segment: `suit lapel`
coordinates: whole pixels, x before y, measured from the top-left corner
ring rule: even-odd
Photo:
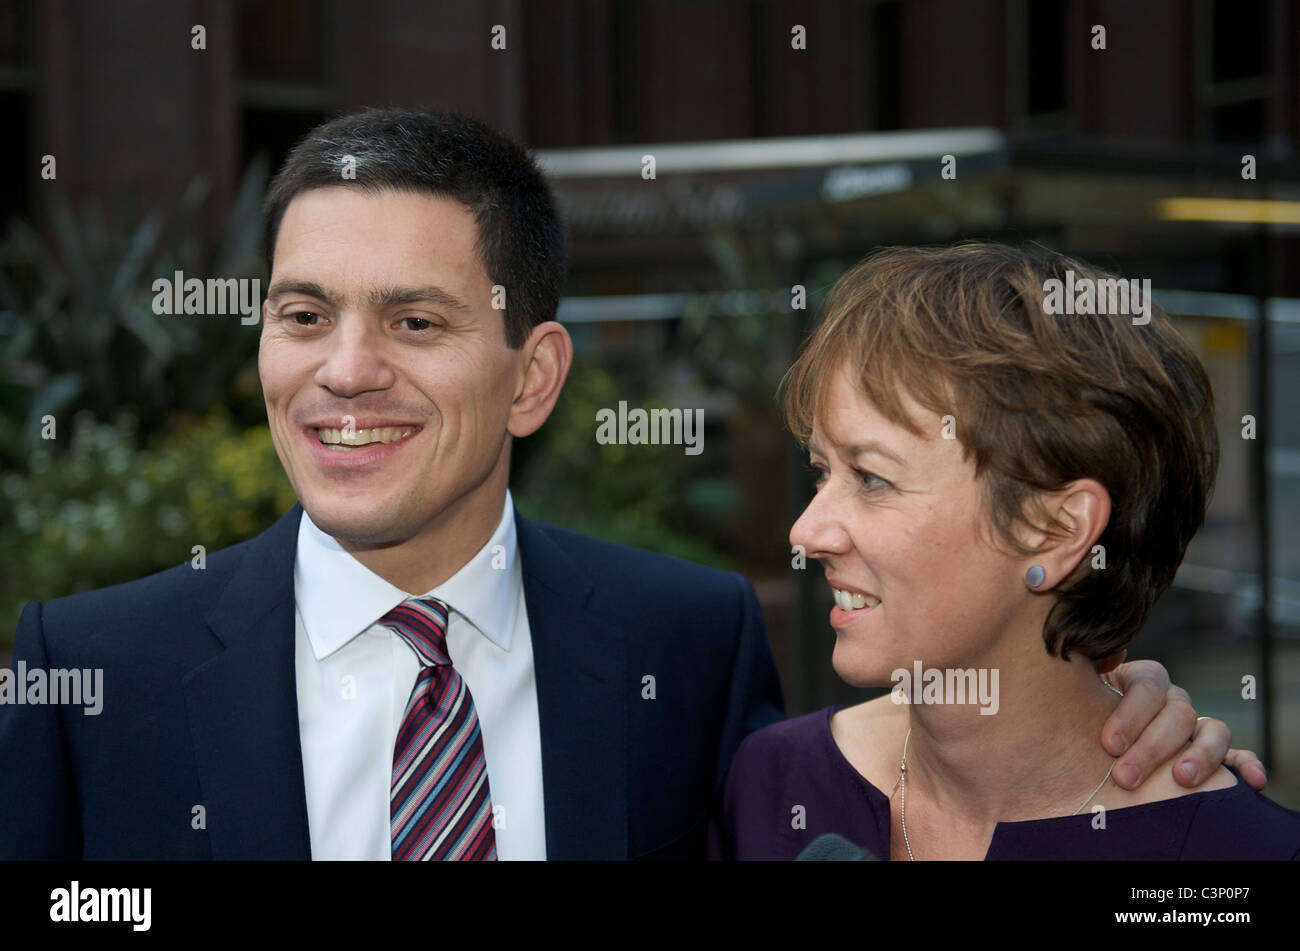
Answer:
[[[627,654],[624,633],[586,609],[595,587],[555,541],[538,525],[515,514],[527,613],[533,649],[541,737],[547,858],[558,860],[627,858],[628,846],[627,704],[634,688],[626,672]]]
[[[248,547],[227,586],[205,620],[223,649],[185,676],[184,686],[205,808],[208,833],[214,859],[310,859],[310,847],[298,719],[294,654],[295,612],[293,577],[298,527],[302,510],[297,504]]]
[[[265,533],[252,541],[222,595],[205,620],[223,649],[185,676],[184,685],[214,859],[310,859],[310,846],[296,696],[293,569],[301,507],[296,505]],[[554,860],[626,858],[628,846],[627,704],[634,688],[626,669],[626,641],[622,632],[586,609],[595,587],[544,529],[516,513],[517,532],[535,667],[542,752],[547,855]]]

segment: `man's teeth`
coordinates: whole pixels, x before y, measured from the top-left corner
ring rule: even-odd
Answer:
[[[837,606],[846,611],[857,610],[875,606],[880,603],[880,599],[873,596],[832,588],[834,600]]]
[[[354,447],[377,443],[386,444],[413,434],[413,429],[398,427],[383,427],[367,429],[353,429],[321,428],[317,429],[318,437],[322,444],[338,451],[347,451],[347,447]]]

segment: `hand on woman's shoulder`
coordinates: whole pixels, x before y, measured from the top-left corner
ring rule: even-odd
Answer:
[[[1098,799],[1110,808],[1117,808],[1173,799],[1192,794],[1231,787],[1237,784],[1237,778],[1222,764],[1204,781],[1196,787],[1185,787],[1177,783],[1173,775],[1173,768],[1181,756],[1181,752],[1155,769],[1145,782],[1135,790],[1128,791],[1112,784],[1105,791],[1106,797],[1099,795]]]

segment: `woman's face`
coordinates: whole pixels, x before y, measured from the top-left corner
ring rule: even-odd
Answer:
[[[999,667],[1011,658],[1009,651],[1041,648],[1041,635],[1032,638],[1033,622],[1021,561],[993,546],[986,513],[986,499],[951,425],[945,439],[943,419],[904,395],[904,403],[923,429],[920,437],[889,421],[863,396],[842,363],[832,380],[810,442],[810,461],[818,476],[815,495],[790,532],[791,545],[802,546],[809,558],[820,559],[837,602],[829,617],[836,634],[833,662],[837,675],[854,686],[890,685],[892,672],[919,660],[925,668]]]

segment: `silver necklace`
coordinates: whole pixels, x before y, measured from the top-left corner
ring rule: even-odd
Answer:
[[[905,738],[898,783],[900,790],[900,821],[904,840],[910,861],[915,861],[910,845],[905,820],[905,783],[907,750],[912,730],[910,726]],[[1113,758],[1105,777],[1092,793],[1071,815],[1077,815],[1097,794],[1110,778],[1117,759]],[[1107,678],[1102,675],[1101,680],[1108,688],[1122,696],[1123,692],[1111,684]]]

